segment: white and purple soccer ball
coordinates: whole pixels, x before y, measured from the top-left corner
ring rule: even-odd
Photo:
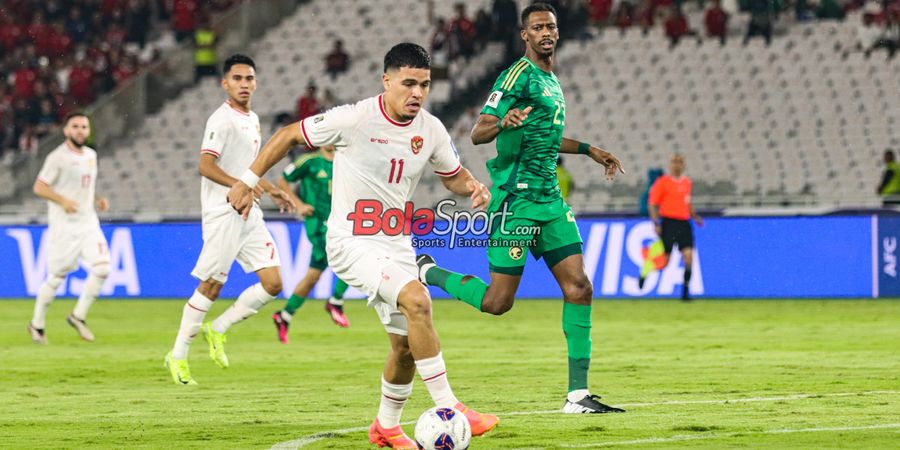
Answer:
[[[415,429],[415,438],[420,447],[426,450],[463,450],[468,448],[471,438],[471,428],[464,414],[452,408],[438,408],[434,407],[424,412],[417,421]]]

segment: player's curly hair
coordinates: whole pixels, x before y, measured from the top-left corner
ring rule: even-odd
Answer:
[[[405,42],[396,45],[389,50],[384,58],[384,73],[391,69],[398,69],[402,67],[406,67],[431,70],[431,58],[427,51],[422,47],[416,44]]]
[[[247,65],[251,67],[255,70],[256,68],[255,63],[250,57],[243,54],[238,53],[232,55],[226,59],[223,65],[223,74],[227,74],[234,65],[242,64]]]
[[[549,12],[558,17],[558,15],[554,7],[548,3],[540,2],[535,2],[524,8],[521,14],[521,24],[522,28],[525,28],[528,18],[532,13],[537,12]]]

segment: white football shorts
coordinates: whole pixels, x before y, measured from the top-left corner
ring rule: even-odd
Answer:
[[[227,281],[228,275],[233,263],[236,259],[246,273],[255,272],[261,269],[280,266],[280,258],[274,240],[266,227],[260,209],[254,208],[246,221],[237,212],[229,211],[210,219],[204,218],[202,225],[203,239],[204,243],[200,255],[191,275],[201,281],[212,279],[223,284]]]
[[[106,238],[99,226],[85,226],[83,227],[51,227],[48,231],[48,269],[50,274],[63,276],[77,269],[79,257],[90,267],[110,262],[109,250]]]
[[[326,249],[330,266],[337,277],[364,293],[368,298],[368,305],[374,307],[385,329],[389,333],[404,336],[408,334],[407,320],[399,310],[397,303],[400,291],[410,282],[418,282],[417,274],[418,270],[415,260],[415,251],[409,242],[393,242],[375,238],[370,239],[358,237],[351,238],[330,238],[326,240]]]

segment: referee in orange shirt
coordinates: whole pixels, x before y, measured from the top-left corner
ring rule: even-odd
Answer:
[[[677,244],[681,252],[685,266],[681,300],[690,301],[689,284],[691,278],[693,261],[692,252],[694,245],[693,232],[690,220],[694,220],[698,226],[703,226],[703,219],[695,212],[691,199],[692,182],[688,177],[683,175],[685,164],[683,155],[677,153],[670,159],[669,174],[662,176],[655,181],[650,190],[648,203],[650,216],[655,225],[657,233],[663,241],[667,263],[674,245]]]

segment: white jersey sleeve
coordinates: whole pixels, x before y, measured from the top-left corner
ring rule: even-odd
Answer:
[[[443,125],[439,125],[439,129],[437,132],[437,141],[434,151],[429,160],[433,170],[438,175],[444,177],[449,177],[457,174],[462,169],[457,150],[450,136]]]
[[[222,119],[222,115],[214,114],[208,119],[204,133],[201,149],[201,153],[209,154],[219,158],[225,150],[228,141],[230,128],[228,122]]]
[[[332,144],[338,147],[345,147],[351,140],[350,133],[359,126],[361,113],[358,105],[348,105],[336,107],[323,113],[303,119],[300,123],[301,132],[306,143],[311,147],[319,147]]]
[[[46,158],[42,167],[37,177],[37,179],[49,185],[53,185],[58,180],[60,173],[60,169],[61,169],[57,152],[51,152]]]

